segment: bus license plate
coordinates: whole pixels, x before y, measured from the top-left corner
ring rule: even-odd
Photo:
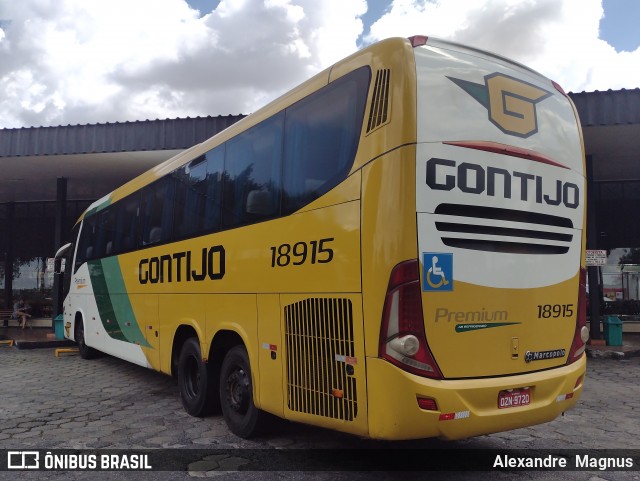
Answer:
[[[531,393],[529,387],[521,388],[501,391],[500,390],[498,398],[498,407],[501,409],[522,406],[529,405],[531,401]]]

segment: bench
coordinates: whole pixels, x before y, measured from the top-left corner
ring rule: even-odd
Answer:
[[[8,326],[8,321],[12,319],[13,311],[12,309],[0,309],[0,321],[2,321],[2,325],[7,326]]]
[[[0,309],[0,326],[9,327],[12,325],[20,327],[21,319],[15,319],[11,316],[13,316],[13,309]],[[28,323],[30,318],[29,317],[27,321]]]

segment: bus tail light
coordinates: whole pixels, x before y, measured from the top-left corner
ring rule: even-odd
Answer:
[[[415,259],[398,264],[391,273],[385,301],[380,337],[379,354],[381,358],[385,359],[404,370],[422,376],[441,380],[442,375],[427,345],[422,307],[418,260]]]
[[[414,48],[419,46],[426,45],[426,44],[428,40],[428,36],[420,35],[414,35],[416,36],[408,37],[408,39]]]
[[[556,90],[566,97],[569,98],[566,92],[565,91],[557,82],[553,81],[552,80],[552,84]]]
[[[587,342],[589,338],[589,332],[586,323],[586,269],[581,267],[580,274],[579,289],[577,313],[576,326],[573,342],[568,356],[567,364],[570,364],[576,361],[581,357],[585,350]]]

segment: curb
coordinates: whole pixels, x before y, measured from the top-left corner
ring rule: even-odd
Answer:
[[[75,341],[66,340],[48,340],[46,341],[15,341],[15,345],[17,349],[22,350],[26,350],[42,348],[48,348],[71,347],[76,345]]]
[[[628,350],[604,350],[596,348],[587,348],[586,353],[588,358],[604,358],[620,360],[640,356],[640,349]]]

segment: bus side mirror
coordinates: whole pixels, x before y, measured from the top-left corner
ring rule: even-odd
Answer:
[[[58,259],[58,257],[55,261],[54,268],[54,274],[63,274],[65,271],[66,263],[66,259]]]
[[[66,259],[65,257],[68,252],[73,245],[72,243],[67,243],[58,249],[54,257],[54,274],[61,274],[65,272]]]

